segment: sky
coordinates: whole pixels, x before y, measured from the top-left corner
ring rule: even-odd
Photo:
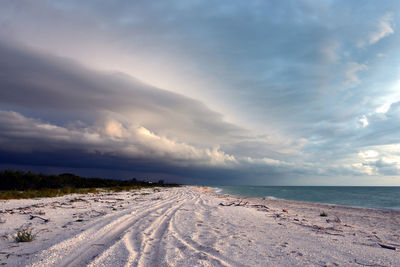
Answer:
[[[81,175],[122,179],[135,178],[190,184],[229,185],[400,185],[400,5],[398,1],[306,0],[287,1],[229,0],[176,0],[154,1],[3,0],[0,4],[0,169],[18,169],[49,173],[72,172]]]

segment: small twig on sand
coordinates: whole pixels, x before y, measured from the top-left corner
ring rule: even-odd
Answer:
[[[34,219],[35,218],[36,218],[43,220],[46,224],[49,220],[50,219],[46,219],[39,216],[31,215],[30,216],[30,220]]]
[[[225,203],[219,203],[220,206],[231,206],[235,203],[223,204]]]
[[[397,248],[393,246],[386,245],[381,243],[379,243],[377,244],[383,248],[392,250],[396,250]]]
[[[358,262],[356,258],[354,261],[357,265],[358,264],[364,266],[370,266],[383,267],[383,265],[375,264],[369,264]]]

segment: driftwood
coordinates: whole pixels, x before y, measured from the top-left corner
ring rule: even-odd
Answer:
[[[393,246],[387,245],[380,243],[378,243],[379,246],[383,248],[392,250],[396,250],[397,248]]]
[[[239,203],[232,202],[227,204],[221,203],[218,204],[221,206],[245,206],[249,203],[248,202],[242,203],[244,201],[240,201]]]
[[[31,220],[35,218],[36,218],[43,220],[46,224],[49,220],[50,219],[46,219],[42,217],[33,215],[32,216],[31,214],[29,219]]]
[[[245,206],[249,203],[247,202],[246,202],[242,204],[242,200],[238,203],[234,204],[234,206]]]
[[[231,206],[235,203],[231,202],[233,203],[225,204],[223,203],[219,203],[220,206]]]

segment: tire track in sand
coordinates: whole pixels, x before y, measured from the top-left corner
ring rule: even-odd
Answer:
[[[174,206],[164,213],[164,215],[159,217],[143,234],[142,248],[138,254],[137,260],[138,266],[160,266],[164,259],[160,252],[161,247],[161,243],[163,238],[167,232],[171,221],[174,217],[175,214],[184,203]]]
[[[157,261],[162,262],[163,258],[159,252],[160,250],[159,243],[164,235],[165,231],[165,225],[168,225],[169,219],[180,207],[183,203],[174,205],[175,201],[167,206],[162,208],[160,213],[160,209],[152,211],[157,215],[152,217],[151,214],[141,218],[139,218],[123,236],[123,237],[112,246],[107,249],[87,266],[95,267],[100,266],[139,266],[159,266],[159,264],[154,265],[150,263]],[[124,250],[125,254],[121,253],[121,250]],[[122,256],[125,259],[121,259]]]
[[[119,218],[115,219],[114,217],[105,221],[99,221],[98,223],[91,226],[83,232],[78,234],[71,238],[54,245],[40,254],[37,258],[41,258],[42,260],[35,262],[30,266],[84,266],[91,262],[100,253],[120,240],[120,235],[141,220],[155,211],[172,204],[181,199],[182,194],[177,194],[174,191],[175,195],[169,196],[173,198],[154,205],[146,206],[138,210],[130,211],[122,213]]]
[[[174,216],[171,221],[170,227],[170,231],[175,239],[182,245],[188,248],[194,252],[194,253],[198,253],[207,257],[213,260],[217,264],[221,266],[246,266],[246,265],[236,262],[223,255],[220,254],[219,251],[211,247],[203,246],[205,245],[200,244],[191,238],[183,237],[183,235],[178,229],[176,225],[176,221]],[[197,199],[195,203],[202,207],[196,207],[197,212],[200,209],[204,211],[208,211],[210,209],[205,207],[204,202],[200,194],[196,194]]]

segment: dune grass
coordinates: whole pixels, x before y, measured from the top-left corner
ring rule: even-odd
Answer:
[[[64,188],[58,189],[46,188],[42,188],[44,189],[36,190],[20,190],[22,191],[14,190],[8,190],[0,191],[0,199],[22,199],[35,198],[50,197],[54,197],[61,196],[74,193],[81,194],[94,193],[98,193],[98,189],[94,188]]]
[[[36,236],[36,235],[32,233],[32,230],[28,229],[20,229],[16,234],[15,238],[14,238],[16,242],[29,242],[33,241]]]

